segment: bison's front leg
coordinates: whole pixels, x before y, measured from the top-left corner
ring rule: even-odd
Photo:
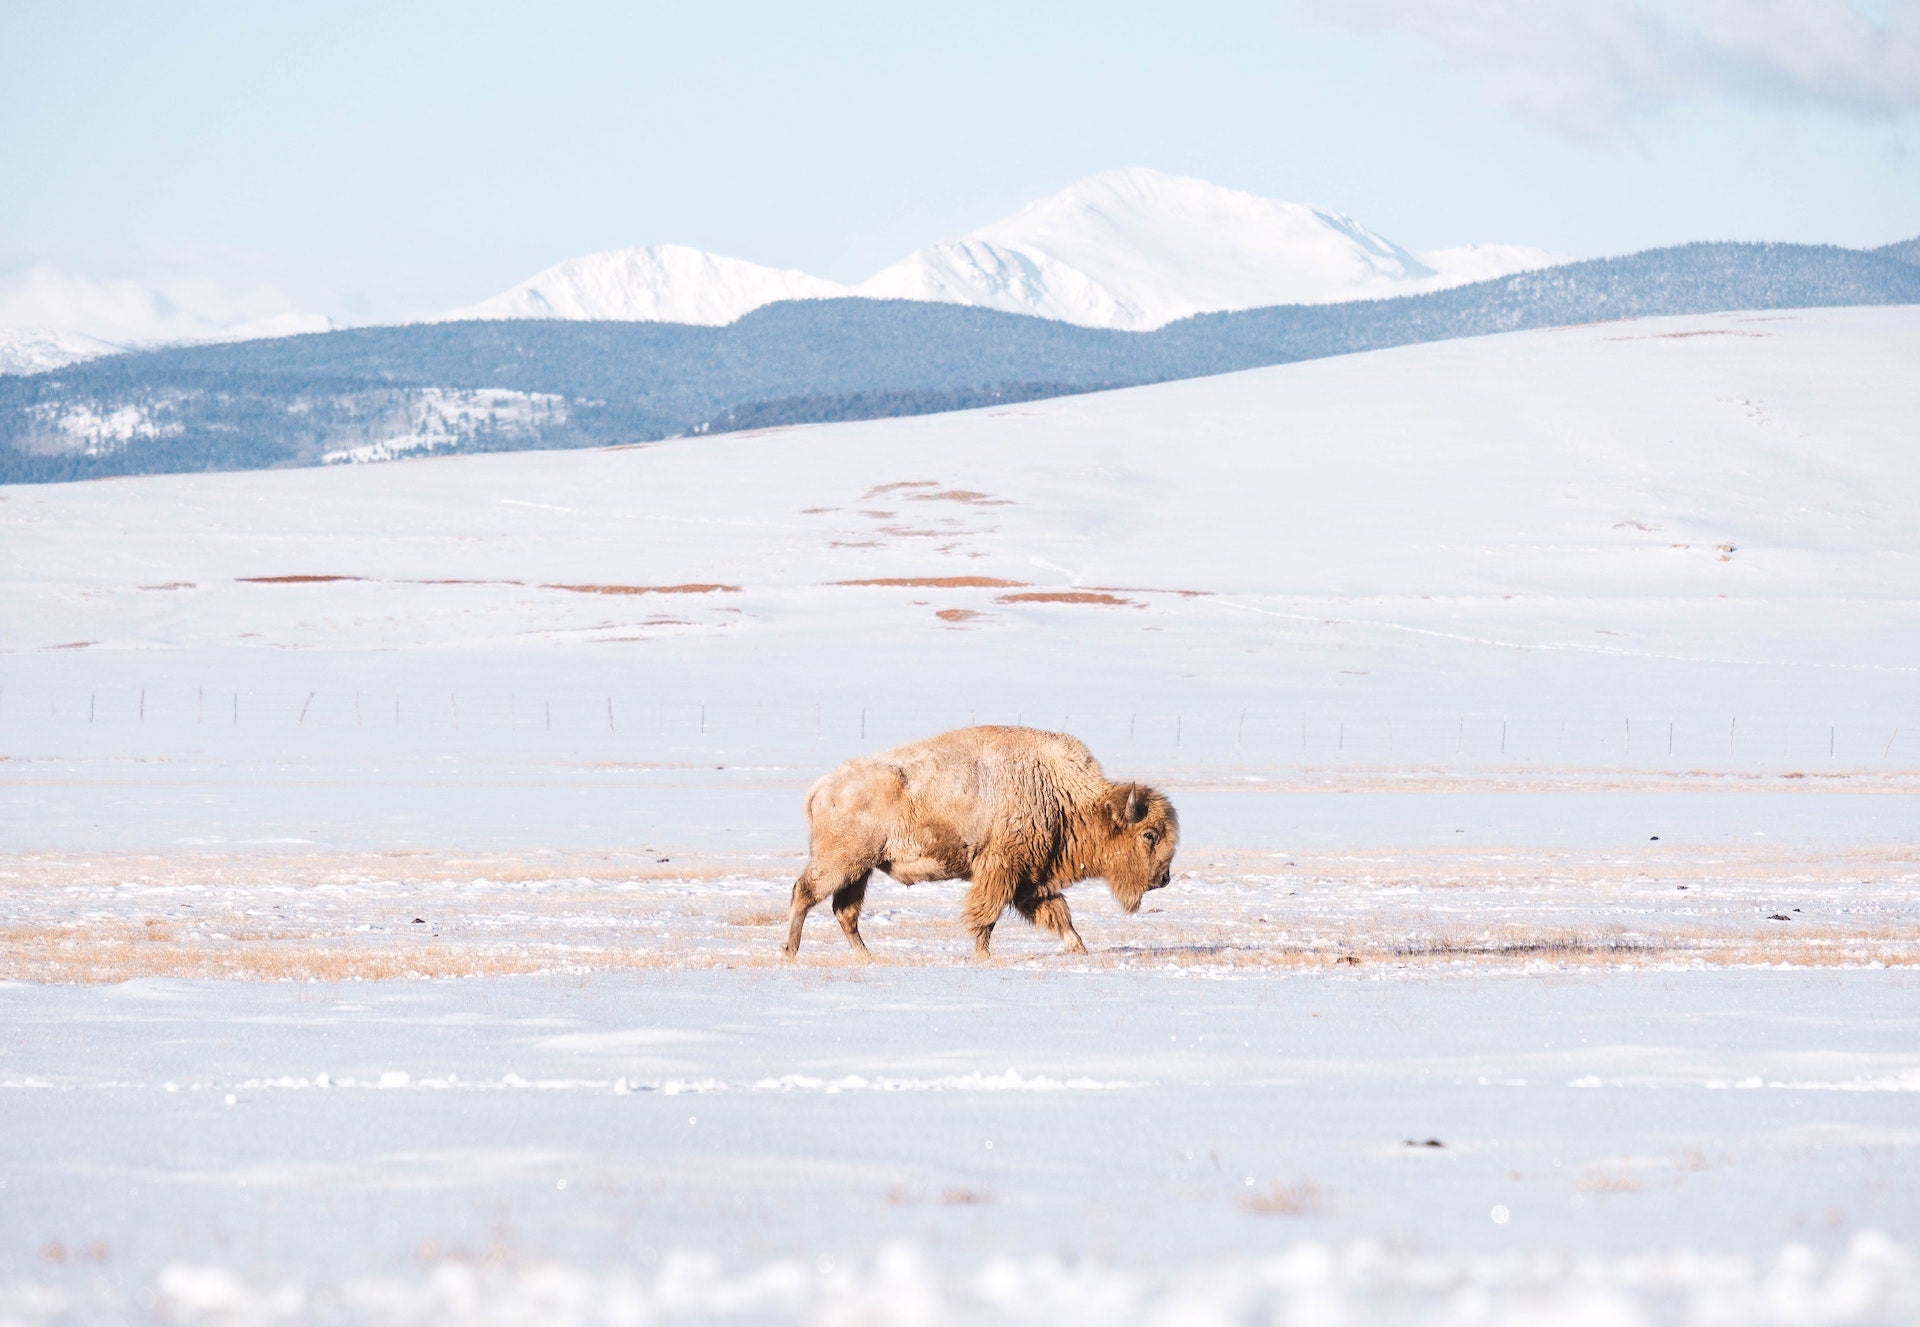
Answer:
[[[971,877],[972,884],[963,901],[962,920],[973,936],[976,944],[976,958],[990,957],[990,939],[995,923],[1017,895],[1017,883],[1012,874],[1002,868],[976,865]]]
[[[1064,897],[1057,893],[1034,900],[1030,918],[1061,939],[1067,953],[1084,955],[1089,951],[1073,926],[1068,906]]]

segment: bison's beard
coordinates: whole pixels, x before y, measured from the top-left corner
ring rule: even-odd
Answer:
[[[1129,914],[1136,913],[1141,906],[1145,895],[1153,886],[1151,881],[1145,878],[1135,880],[1109,880],[1110,890],[1125,912]]]
[[[1108,877],[1108,884],[1113,895],[1127,914],[1134,914],[1141,907],[1145,894],[1153,890],[1167,886],[1171,878],[1170,866],[1155,875],[1144,875],[1120,878]]]

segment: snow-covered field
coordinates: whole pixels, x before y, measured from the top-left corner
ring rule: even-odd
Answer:
[[[1918,309],[1869,309],[1621,323],[1422,347],[1009,409],[638,446],[0,490],[0,1322],[871,1321],[1907,1322],[1920,1316],[1920,692]],[[1127,918],[1095,883],[1073,893],[1087,959],[1012,925],[988,968],[965,959],[954,886],[875,886],[864,928],[880,962],[860,968],[820,916],[795,968],[775,961],[806,783],[840,757],[975,719],[1071,727],[1120,775],[1156,780],[1183,813],[1176,885]]]

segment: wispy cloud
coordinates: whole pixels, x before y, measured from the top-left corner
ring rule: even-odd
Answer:
[[[1730,98],[1769,104],[1829,108],[1869,118],[1893,118],[1920,110],[1920,2],[1896,0],[1868,7],[1835,0],[1492,0],[1301,0],[1305,11],[1321,21],[1351,28],[1399,31],[1436,46],[1451,62],[1478,72],[1492,97],[1521,114],[1581,138],[1603,137],[1633,120],[1682,102]]]

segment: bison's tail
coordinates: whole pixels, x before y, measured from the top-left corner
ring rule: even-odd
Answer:
[[[803,802],[803,808],[808,828],[808,842],[811,850],[817,798],[832,776],[828,774],[816,780],[808,789]]]

